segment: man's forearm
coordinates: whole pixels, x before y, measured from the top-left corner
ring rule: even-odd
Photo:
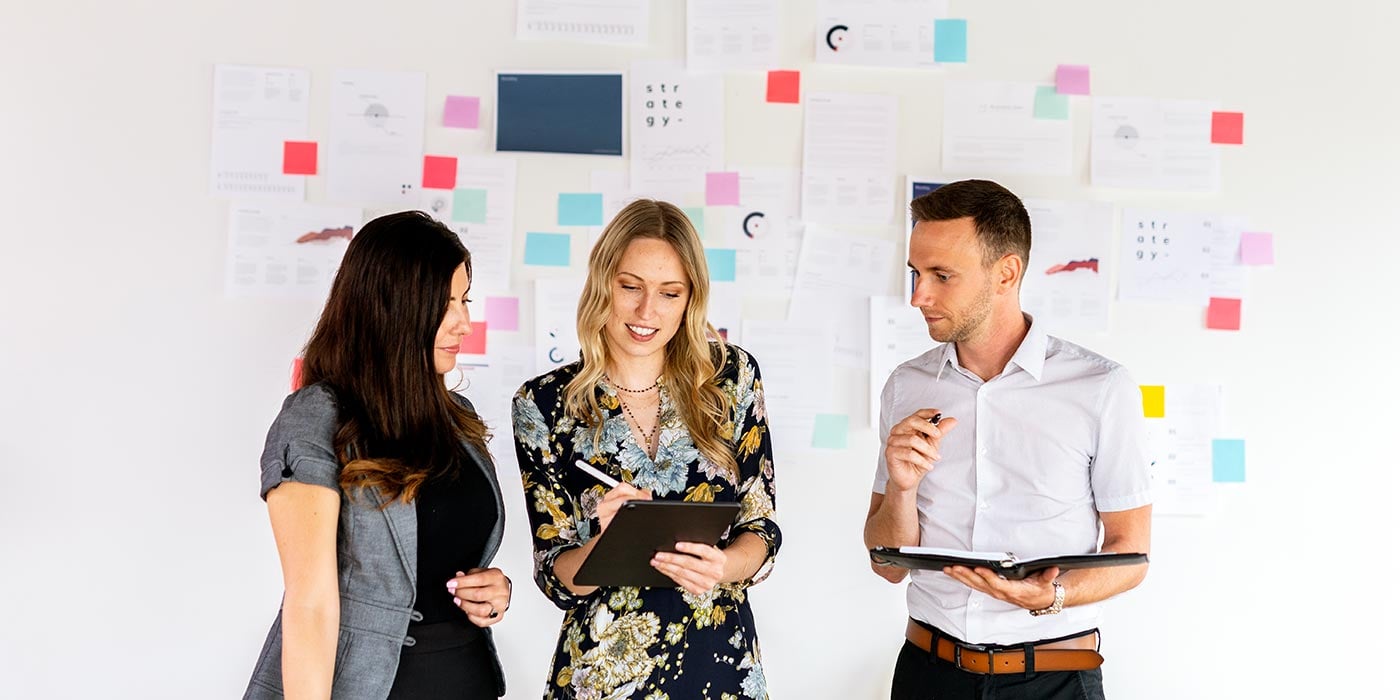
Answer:
[[[867,548],[918,545],[920,541],[917,507],[917,490],[904,491],[889,488],[869,515],[864,532],[864,538]]]

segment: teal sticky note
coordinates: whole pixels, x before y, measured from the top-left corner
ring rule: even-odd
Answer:
[[[934,61],[941,63],[967,63],[967,19],[936,19],[934,23]]]
[[[485,189],[455,189],[453,193],[453,205],[451,217],[453,221],[482,224],[486,223],[487,201],[487,193]]]
[[[1213,481],[1219,483],[1243,483],[1245,479],[1245,441],[1241,439],[1213,439],[1212,444],[1212,461]]]
[[[1068,95],[1058,93],[1055,86],[1043,85],[1036,88],[1033,113],[1033,117],[1037,119],[1065,120],[1069,119],[1070,104]]]
[[[599,193],[560,193],[558,197],[558,224],[576,226],[603,226],[603,195]]]
[[[705,253],[711,281],[720,282],[729,282],[736,281],[736,267],[737,251],[733,249],[716,249],[706,248]]]
[[[816,414],[812,443],[812,447],[822,449],[846,449],[848,433],[849,416],[842,414]]]
[[[570,250],[571,242],[569,234],[527,232],[525,250],[525,264],[531,265],[567,267],[570,263]]]
[[[694,227],[701,238],[705,236],[705,207],[684,207],[682,210]]]

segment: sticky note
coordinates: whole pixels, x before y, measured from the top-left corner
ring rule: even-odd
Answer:
[[[558,225],[599,226],[603,225],[603,195],[599,193],[559,193],[558,198],[557,211]]]
[[[1207,328],[1226,330],[1240,330],[1241,299],[1211,297],[1207,310]]]
[[[967,19],[936,19],[934,23],[934,61],[941,63],[967,63]]]
[[[1243,483],[1245,479],[1245,441],[1240,439],[1213,439],[1212,444],[1212,465],[1213,481],[1219,483]]]
[[[1263,232],[1242,232],[1240,242],[1240,256],[1242,264],[1249,265],[1270,265],[1274,264],[1273,251],[1273,239],[1271,233]]]
[[[1149,418],[1165,418],[1165,387],[1161,385],[1141,385],[1140,389],[1142,394],[1144,417]]]
[[[486,223],[487,207],[487,190],[478,188],[464,188],[453,190],[453,204],[451,216],[453,221],[482,224]]]
[[[703,238],[705,234],[705,211],[704,207],[685,207],[682,210],[696,230],[698,235]]]
[[[472,322],[471,325],[472,332],[464,337],[459,348],[459,354],[473,354],[482,355],[487,353],[487,336],[488,322]]]
[[[478,97],[472,96],[460,96],[448,95],[446,99],[443,114],[443,126],[452,128],[475,129],[479,127],[479,111],[480,101]]]
[[[1059,64],[1056,69],[1055,88],[1056,92],[1067,95],[1090,95],[1090,70],[1088,65],[1081,65]]]
[[[1243,143],[1243,114],[1239,112],[1212,112],[1211,119],[1211,143],[1218,144],[1239,145]]]
[[[567,267],[570,263],[570,250],[571,240],[569,234],[527,232],[525,250],[525,264],[530,265]]]
[[[291,390],[295,391],[301,388],[302,382],[303,358],[297,356],[293,362],[291,371],[290,386]]]
[[[737,205],[739,201],[739,172],[708,172],[706,176],[706,205],[712,206],[721,205]]]
[[[800,71],[784,70],[770,70],[767,76],[767,86],[766,101],[770,103],[788,103],[795,104],[800,102]]]
[[[424,155],[422,187],[433,189],[453,189],[455,185],[457,169],[457,157]]]
[[[283,174],[292,175],[317,175],[317,142],[285,141],[284,145],[283,162]]]
[[[486,308],[486,321],[490,328],[501,331],[517,331],[519,327],[519,299],[515,297],[487,297],[485,302]]]
[[[1033,118],[1040,119],[1065,120],[1069,118],[1069,99],[1067,95],[1058,93],[1054,86],[1037,86],[1034,101]]]
[[[846,449],[848,433],[849,416],[842,414],[816,414],[811,447],[821,449]]]
[[[720,249],[706,248],[705,253],[711,281],[727,281],[731,282],[736,280],[736,265],[737,251],[733,249]]]

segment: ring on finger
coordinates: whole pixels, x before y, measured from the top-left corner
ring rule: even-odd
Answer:
[[[494,619],[499,616],[499,612],[495,609],[494,604],[491,608],[488,618]]]

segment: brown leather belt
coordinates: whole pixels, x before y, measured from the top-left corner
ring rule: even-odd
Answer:
[[[937,658],[953,663],[959,669],[978,674],[1027,673],[1026,652],[1020,648],[1001,648],[961,645],[946,637],[940,636],[937,641]],[[1032,646],[1032,667],[1035,672],[1096,670],[1103,662],[1103,658],[1097,651],[1097,633],[1089,633],[1081,636]],[[906,640],[928,653],[934,635],[931,631],[911,619],[906,626]]]

